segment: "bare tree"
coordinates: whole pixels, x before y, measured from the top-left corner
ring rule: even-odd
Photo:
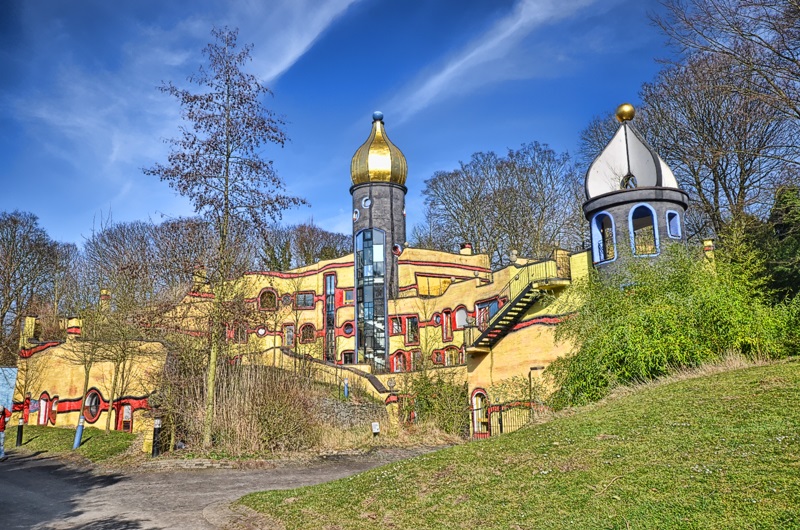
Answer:
[[[44,291],[50,276],[56,250],[56,245],[39,225],[37,217],[30,213],[15,211],[10,213],[4,212],[0,213],[0,365],[6,366],[15,365],[21,319],[31,306],[36,294]]]
[[[242,70],[250,57],[251,46],[237,47],[237,30],[221,29],[211,30],[215,41],[203,50],[208,62],[188,81],[201,87],[198,92],[181,89],[170,83],[160,86],[161,91],[178,99],[187,127],[182,127],[180,138],[166,140],[171,147],[166,165],[159,164],[144,170],[145,174],[157,176],[193,202],[196,211],[207,214],[213,223],[217,237],[215,259],[209,272],[217,310],[211,319],[211,337],[205,399],[204,446],[211,446],[217,359],[224,336],[224,322],[220,304],[230,297],[230,285],[227,281],[232,277],[234,262],[231,252],[233,227],[242,220],[249,219],[255,226],[262,226],[279,217],[286,208],[302,204],[303,200],[283,193],[284,185],[269,160],[263,158],[262,148],[271,143],[282,145],[286,140],[281,121],[263,105],[263,98],[271,92],[253,75]]]
[[[655,16],[654,20],[679,48],[685,51],[695,51],[725,58],[729,62],[743,67],[738,70],[747,82],[743,84],[737,78],[729,78],[726,84],[732,91],[743,92],[753,88],[751,78],[756,81],[754,95],[784,117],[793,121],[795,126],[800,126],[800,0],[662,0],[667,12],[662,16]]]
[[[476,251],[489,254],[493,268],[508,264],[509,251],[513,249],[522,255],[535,258],[545,258],[555,246],[562,245],[574,248],[580,245],[582,226],[580,181],[567,153],[558,154],[546,145],[534,142],[509,151],[506,157],[499,157],[493,153],[475,153],[467,163],[462,162],[457,170],[446,172],[437,172],[425,182],[425,223],[415,226],[413,232],[415,245],[454,252],[460,242],[471,242]]]
[[[653,145],[670,166],[684,189],[691,195],[695,206],[709,220],[711,232],[718,235],[730,220],[740,218],[745,215],[766,216],[778,182],[782,177],[794,149],[791,131],[786,120],[772,112],[752,90],[730,91],[723,88],[735,82],[742,86],[753,80],[751,76],[742,76],[736,64],[725,56],[697,55],[689,58],[683,65],[670,67],[662,71],[654,82],[643,85],[641,96],[645,106],[646,134]]]

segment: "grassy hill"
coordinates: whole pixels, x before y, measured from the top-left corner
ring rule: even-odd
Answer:
[[[787,363],[736,370],[649,387],[512,434],[472,443],[382,467],[353,477],[315,487],[251,494],[239,501],[290,528],[381,529],[564,528],[800,528],[800,362]]]

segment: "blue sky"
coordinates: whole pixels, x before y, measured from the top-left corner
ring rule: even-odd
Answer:
[[[115,222],[191,215],[191,204],[155,178],[142,175],[141,168],[166,160],[164,138],[177,136],[179,122],[177,103],[154,88],[165,80],[184,86],[186,77],[197,70],[214,24],[240,28],[240,42],[254,44],[251,70],[275,92],[267,105],[284,117],[290,142],[283,148],[271,146],[266,151],[291,193],[305,198],[312,204],[286,213],[285,222],[314,221],[327,229],[350,233],[351,219],[349,166],[352,155],[369,134],[372,111],[383,110],[388,137],[406,154],[409,169],[407,205],[409,228],[421,219],[423,181],[438,170],[452,169],[476,151],[503,151],[534,140],[575,153],[580,132],[594,115],[609,113],[622,101],[635,102],[641,83],[651,80],[660,67],[654,60],[670,56],[663,36],[650,24],[646,13],[659,7],[655,0],[468,0],[414,1],[362,0],[262,0],[169,2],[146,0],[131,2],[40,0],[8,0],[0,24],[0,173],[3,185],[0,209],[33,211],[53,239],[81,243],[110,211]]]

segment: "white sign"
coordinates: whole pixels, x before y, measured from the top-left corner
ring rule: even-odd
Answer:
[[[379,422],[372,422],[372,430],[373,434],[379,434],[380,430]]]

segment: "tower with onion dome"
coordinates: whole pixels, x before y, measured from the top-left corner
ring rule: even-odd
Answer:
[[[357,362],[365,362],[381,367],[385,366],[387,355],[387,300],[398,296],[398,257],[402,251],[406,238],[405,204],[407,168],[405,156],[386,136],[382,112],[375,112],[373,116],[372,129],[365,143],[354,154],[351,165],[353,212],[353,226],[355,265],[356,341]]]
[[[615,111],[620,127],[605,148],[589,167],[585,180],[586,201],[583,205],[583,211],[590,224],[592,256],[593,264],[602,269],[610,266],[621,257],[650,258],[658,256],[668,242],[685,242],[684,217],[688,204],[688,195],[680,189],[672,171],[631,123],[635,112],[631,104],[623,104]]]

